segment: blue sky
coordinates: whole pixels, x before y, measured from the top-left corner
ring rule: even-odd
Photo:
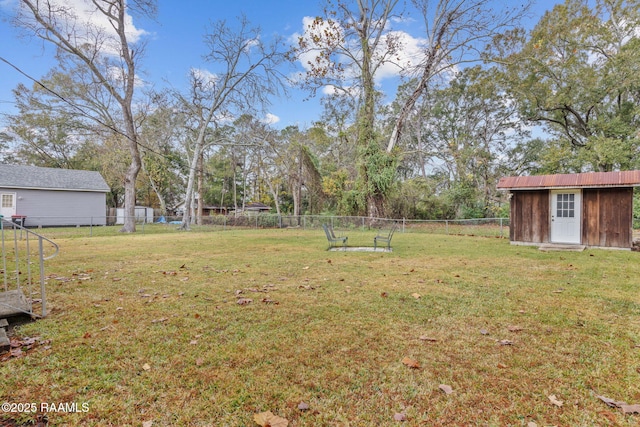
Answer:
[[[231,23],[243,13],[252,24],[261,26],[265,40],[276,35],[288,38],[303,31],[303,19],[321,14],[321,6],[318,0],[275,0],[271,1],[249,0],[159,0],[159,12],[155,22],[134,22],[135,26],[147,33],[147,49],[139,70],[143,79],[157,87],[184,88],[187,83],[189,70],[193,68],[208,68],[201,57],[206,53],[203,38],[211,22],[224,19]],[[17,0],[0,0],[0,55],[36,79],[43,77],[55,63],[51,60],[52,49],[36,38],[20,36],[20,32],[10,25],[9,15]],[[303,129],[319,119],[318,99],[306,101],[307,93],[293,90],[289,99],[274,99],[268,112],[279,120],[275,125],[279,128],[297,124]],[[0,114],[13,111],[13,96],[11,91],[19,82],[31,86],[30,81],[8,65],[0,61]],[[533,25],[544,11],[551,8],[556,0],[538,1],[533,10],[533,17],[528,23]],[[421,37],[418,26],[408,21],[399,27],[417,39]],[[386,82],[391,93],[398,82],[390,78]]]

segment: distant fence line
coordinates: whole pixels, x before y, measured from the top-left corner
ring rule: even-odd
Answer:
[[[493,237],[509,237],[509,218],[494,218],[439,220],[421,220],[374,218],[358,216],[304,215],[298,216],[261,213],[241,216],[223,215],[202,216],[199,224],[194,223],[189,226],[193,231],[216,231],[241,228],[258,229],[292,228],[309,229],[320,229],[322,224],[331,224],[336,230],[370,230],[382,228],[396,222],[402,232],[488,236]],[[29,228],[41,228],[46,235],[65,236],[93,236],[113,234],[122,227],[121,223],[116,224],[116,217],[88,217],[69,217],[31,216],[25,219],[24,225]],[[139,233],[156,233],[177,232],[182,218],[168,216],[163,218],[164,222],[158,222],[157,216],[152,223],[146,218],[136,217],[136,228]],[[118,222],[122,222],[123,217],[117,217]]]

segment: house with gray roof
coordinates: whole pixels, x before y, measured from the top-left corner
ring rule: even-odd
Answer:
[[[106,225],[106,196],[110,189],[101,174],[95,171],[75,170],[0,164],[0,214],[7,220],[12,219],[28,227],[53,226]]]

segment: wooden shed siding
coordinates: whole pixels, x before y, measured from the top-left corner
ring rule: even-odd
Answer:
[[[510,240],[518,242],[545,243],[549,242],[549,190],[540,190],[538,191],[517,191],[512,193],[511,204],[511,217]]]
[[[600,189],[583,189],[583,229],[582,234],[583,244],[590,246],[630,248],[632,244],[632,228],[633,190],[629,188],[604,188]]]

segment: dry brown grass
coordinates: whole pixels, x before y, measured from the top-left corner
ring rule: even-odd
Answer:
[[[53,309],[48,317],[19,329],[20,336],[38,336],[52,344],[37,346],[25,356],[0,363],[0,400],[10,402],[88,402],[89,412],[48,414],[52,425],[87,426],[139,426],[151,420],[154,426],[251,426],[254,413],[269,410],[298,426],[357,426],[398,425],[394,413],[406,413],[404,425],[455,426],[555,425],[566,426],[638,425],[640,417],[607,407],[596,395],[640,404],[640,253],[596,250],[579,253],[538,252],[535,248],[510,246],[506,240],[434,235],[396,234],[393,253],[325,252],[326,240],[319,231],[269,230],[170,235],[142,235],[60,240],[61,254],[47,264],[48,290]],[[372,244],[372,235],[350,231],[349,241]],[[421,368],[411,369],[401,362],[405,356],[418,361]],[[34,418],[32,414],[3,416],[24,422]],[[550,394],[564,402],[561,408],[550,403]],[[438,385],[449,384],[454,392],[447,396]],[[251,304],[237,305],[237,297],[252,298]],[[302,400],[310,405],[307,411],[297,409]],[[499,340],[510,340],[513,345],[500,345]]]

